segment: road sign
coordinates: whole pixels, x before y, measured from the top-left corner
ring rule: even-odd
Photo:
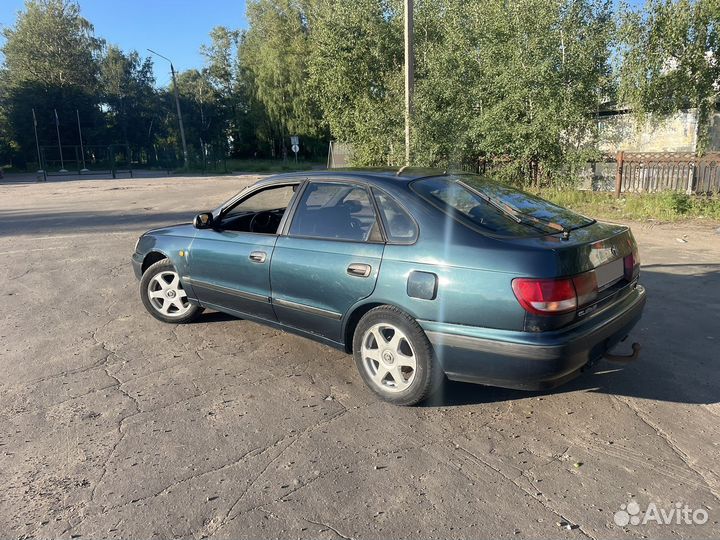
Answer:
[[[297,144],[293,144],[291,148],[294,153],[297,154],[299,151],[299,145]]]
[[[297,136],[292,136],[290,137],[291,141],[291,145],[295,146],[299,146],[299,137]]]

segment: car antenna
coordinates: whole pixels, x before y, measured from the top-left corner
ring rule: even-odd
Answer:
[[[397,171],[396,176],[400,176],[404,171],[410,167],[410,165],[404,165]]]

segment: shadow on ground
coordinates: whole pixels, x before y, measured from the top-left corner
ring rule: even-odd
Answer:
[[[510,400],[552,394],[581,391],[605,393],[652,400],[693,404],[712,404],[720,402],[720,331],[717,324],[720,319],[720,265],[681,265],[651,265],[642,268],[641,281],[648,291],[648,301],[643,317],[631,334],[630,339],[615,349],[629,352],[629,341],[639,341],[643,347],[639,359],[629,364],[611,363],[603,359],[571,382],[551,391],[539,392],[526,392],[448,381],[440,393],[423,406],[452,406]],[[698,272],[691,274],[666,273],[666,269],[680,270],[684,268]]]
[[[0,212],[0,236],[44,234],[68,234],[84,232],[92,232],[96,233],[104,230],[108,232],[120,232],[166,226],[179,223],[190,223],[195,214],[191,212],[126,213],[95,211],[91,213],[79,212],[56,212],[39,210],[37,212],[15,211]]]
[[[422,407],[444,407],[496,402],[577,391],[596,392],[663,401],[693,404],[710,404],[720,402],[720,333],[716,322],[720,319],[720,265],[650,265],[642,269],[641,281],[648,290],[648,301],[643,318],[633,331],[629,339],[615,350],[629,351],[630,340],[642,343],[642,351],[638,360],[630,364],[615,364],[602,359],[574,380],[554,390],[538,392],[519,391],[450,381],[446,381],[442,389]],[[200,320],[200,324],[232,320],[232,316],[209,311]],[[666,269],[682,270],[695,271],[691,274],[666,273]]]

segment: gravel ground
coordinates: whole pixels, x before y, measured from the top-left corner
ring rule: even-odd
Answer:
[[[197,323],[181,326],[162,324],[144,312],[129,262],[136,236],[150,227],[183,221],[229,197],[255,178],[250,176],[212,178],[174,178],[60,181],[38,184],[9,179],[0,185],[0,299],[0,538],[54,537],[183,538],[431,538],[526,537],[535,538],[720,537],[720,236],[710,226],[633,224],[643,263],[642,280],[650,294],[645,316],[630,338],[644,344],[640,361],[626,366],[601,362],[595,369],[556,391],[535,394],[448,382],[432,402],[416,408],[398,408],[377,401],[363,385],[350,356],[302,338],[209,311]],[[634,499],[643,511],[652,502],[667,513],[679,502],[708,516],[706,524],[616,525],[613,515]]]

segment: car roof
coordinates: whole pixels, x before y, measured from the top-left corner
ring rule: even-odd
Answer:
[[[447,174],[447,172],[440,169],[422,168],[408,168],[404,167],[400,169],[378,168],[343,168],[323,170],[315,170],[278,174],[270,176],[259,181],[254,185],[266,185],[280,183],[293,180],[318,179],[346,179],[381,185],[387,184],[398,185],[405,185],[414,180],[426,177]]]

